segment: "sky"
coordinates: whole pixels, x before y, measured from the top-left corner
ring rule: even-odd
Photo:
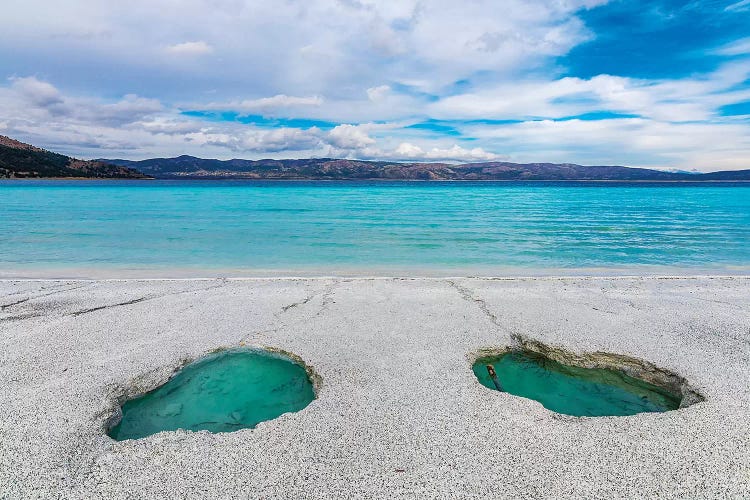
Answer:
[[[404,161],[503,161],[623,165],[671,169],[708,171],[750,168],[750,0],[654,1],[558,0],[252,0],[131,0],[122,3],[97,0],[4,0],[0,20],[0,134],[81,158],[141,158],[189,155],[211,158],[285,158],[334,157]]]

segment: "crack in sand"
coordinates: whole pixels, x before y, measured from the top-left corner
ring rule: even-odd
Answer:
[[[592,309],[596,311],[614,315],[617,315],[618,313],[614,311],[612,311],[605,309],[601,309],[596,307],[592,305]]]
[[[27,302],[31,300],[37,299],[57,294],[82,288],[87,286],[87,283],[82,285],[76,286],[64,289],[56,289],[47,293],[32,296],[6,304],[0,305],[0,310],[4,310],[11,307]]]
[[[67,314],[67,316],[72,316],[76,317],[81,315],[106,309],[135,304],[146,301],[161,298],[195,292],[201,292],[221,288],[227,284],[227,279],[221,279],[221,283],[207,287],[187,290],[182,290],[175,292],[152,295],[148,295],[123,302],[94,307],[77,311]]]
[[[733,303],[725,301],[717,300],[713,299],[709,299],[701,297],[691,296],[690,299],[703,301],[707,302],[716,303],[720,304],[727,305],[743,310],[745,309],[743,306]]]
[[[287,311],[296,307],[302,306],[310,302],[318,293],[319,292],[315,292],[306,297],[304,300],[297,302],[292,303],[282,307],[281,312],[282,313],[286,313]]]
[[[241,339],[240,344],[248,342],[254,337],[258,337],[270,333],[275,333],[284,328],[289,327],[319,316],[328,307],[333,291],[339,284],[339,280],[335,280],[320,289],[308,294],[303,300],[292,303],[282,307],[281,310],[273,315],[276,326],[265,330],[257,331],[251,333]],[[312,315],[308,318],[303,318],[298,321],[291,323],[287,323],[281,317],[290,310],[307,304],[314,300],[317,296],[322,296],[321,305],[317,312]]]
[[[321,294],[321,306],[317,312],[315,313],[313,317],[318,317],[326,310],[327,310],[329,305],[332,301],[333,292],[340,283],[338,281],[334,281],[325,287],[325,288]]]
[[[6,322],[10,323],[11,322],[20,321],[33,318],[40,317],[44,316],[45,312],[32,312],[26,313],[18,314],[14,316],[11,316],[0,318],[0,323]]]
[[[447,283],[458,292],[462,299],[466,300],[467,302],[474,303],[494,325],[504,330],[505,328],[500,322],[496,315],[490,310],[485,300],[475,296],[473,291],[466,287],[459,284],[452,280],[446,280]]]
[[[37,289],[29,290],[21,290],[10,293],[3,295],[3,298],[7,298],[15,296],[20,295],[31,293],[40,292],[47,290],[52,290],[65,287],[70,285],[69,281],[65,282],[41,287]]]
[[[338,285],[338,281],[333,281],[328,284],[321,290],[317,290],[309,294],[306,298],[301,301],[295,302],[282,307],[280,312],[274,315],[278,319],[283,314],[287,312],[291,309],[305,305],[312,301],[312,300],[318,296],[322,296],[322,305],[323,307],[327,306],[330,295],[335,287]]]
[[[101,310],[122,306],[135,304],[143,301],[152,299],[158,297],[154,296],[154,297],[146,296],[124,302],[114,304],[110,304],[81,310],[70,313],[69,316],[77,316]]]

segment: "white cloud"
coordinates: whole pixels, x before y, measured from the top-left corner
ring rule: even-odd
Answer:
[[[148,149],[153,143],[149,133],[143,134],[156,121],[166,123],[171,120],[163,115],[170,113],[158,100],[140,97],[132,94],[115,101],[103,101],[95,99],[67,96],[51,84],[33,77],[12,78],[10,87],[0,87],[0,120],[6,124],[5,129],[8,134],[20,136],[37,145],[77,155],[94,150],[112,148],[118,150]]]
[[[303,106],[320,106],[324,102],[322,98],[318,96],[302,97],[288,96],[283,94],[279,94],[272,97],[255,100],[243,101],[242,106],[248,108],[273,108],[280,107]]]
[[[750,0],[741,0],[731,4],[724,8],[725,11],[744,11],[750,9]]]
[[[89,157],[121,156],[135,158],[189,154],[224,158],[281,156],[286,157],[333,156],[353,158],[416,161],[457,161],[461,162],[503,160],[527,162],[542,161],[594,164],[621,164],[706,170],[750,168],[744,159],[750,157],[750,130],[746,121],[729,119],[703,122],[673,122],[648,117],[601,120],[542,120],[492,126],[469,122],[453,124],[466,136],[473,137],[472,146],[420,130],[403,128],[416,120],[392,121],[384,123],[341,124],[326,132],[315,127],[305,129],[288,127],[267,129],[235,122],[209,122],[185,116],[154,99],[129,94],[111,102],[67,95],[48,82],[33,77],[13,78],[6,87],[0,87],[0,123],[5,134],[61,152]],[[731,67],[721,70],[710,77],[680,84],[664,82],[647,85],[643,82],[635,82],[649,90],[639,106],[660,106],[659,100],[671,95],[678,101],[692,95],[704,95],[723,103],[722,94],[705,89],[721,89],[742,77],[743,72]],[[614,103],[622,92],[645,92],[643,88],[630,89],[631,82],[604,78],[596,84],[582,80],[557,84],[576,95],[580,88],[592,89]]]
[[[228,0],[183,0],[177,11],[150,0],[102,3],[95,0],[72,0],[63,4],[41,0],[13,1],[4,9],[0,41],[6,49],[50,50],[49,38],[55,36],[55,46],[97,63],[90,70],[119,72],[124,80],[136,81],[144,73],[118,71],[124,67],[149,68],[152,78],[162,75],[164,86],[178,75],[182,85],[197,91],[208,80],[230,95],[238,90],[237,82],[248,82],[250,96],[273,94],[351,96],[386,82],[419,82],[421,90],[433,92],[480,71],[503,74],[539,64],[545,58],[563,54],[591,35],[577,16],[577,11],[605,1],[487,0],[459,3],[449,0],[371,0],[349,1],[315,0],[284,2],[273,0],[240,1]],[[193,56],[215,54],[198,65],[166,61],[164,56]],[[98,43],[86,43],[86,38],[94,32]],[[164,51],[154,51],[152,47],[164,47]]]
[[[193,106],[194,109],[207,110],[249,112],[272,112],[279,109],[290,108],[294,108],[317,107],[322,105],[324,101],[322,97],[318,96],[290,96],[283,94],[278,94],[274,96],[255,99],[248,99],[240,101],[219,102],[215,102],[204,105]]]
[[[150,134],[164,134],[174,136],[186,137],[190,134],[198,133],[206,129],[205,125],[199,121],[193,120],[177,119],[172,117],[158,116],[150,120],[138,123],[136,127]]]
[[[204,41],[192,41],[190,42],[185,42],[167,46],[165,50],[171,54],[183,56],[192,56],[209,54],[214,51],[213,47]]]
[[[744,39],[737,40],[721,47],[714,52],[720,55],[733,56],[750,54],[750,38],[742,38]],[[748,4],[750,7],[750,0],[748,0]]]
[[[316,149],[322,145],[318,129],[303,130],[294,128],[281,128],[270,130],[255,130],[241,131],[237,130],[227,133],[203,132],[188,135],[190,138],[198,143],[226,148],[234,152],[277,153],[289,151],[293,152]]]
[[[545,120],[526,122],[494,128],[475,128],[468,132],[476,135],[481,142],[502,146],[514,161],[547,161],[592,164],[620,164],[651,167],[675,167],[708,171],[730,169],[750,168],[750,164],[747,160],[750,149],[750,136],[747,125],[742,123],[713,124],[709,123],[669,123],[640,118],[606,120],[575,120],[559,121]]]
[[[422,148],[408,142],[404,142],[399,145],[394,151],[395,155],[401,156],[405,158],[412,158],[419,157],[425,154]]]
[[[399,145],[389,156],[399,159],[439,161],[456,161],[460,162],[487,161],[502,159],[503,157],[497,154],[488,152],[481,148],[466,149],[457,145],[443,149],[435,147],[425,151],[424,149],[419,146],[406,142]]]
[[[750,90],[735,90],[736,86],[750,77],[750,61],[740,61],[727,64],[711,74],[680,80],[643,80],[607,75],[601,75],[586,79],[569,77],[550,81],[521,81],[502,84],[476,92],[471,92],[447,97],[431,105],[427,112],[432,116],[449,119],[491,119],[561,118],[596,111],[606,111],[643,116],[663,121],[686,121],[707,120],[713,118],[718,107],[750,97]]]
[[[353,150],[362,149],[377,142],[372,138],[360,127],[347,124],[343,124],[337,126],[330,131],[327,137],[329,144],[338,149]]]
[[[158,100],[145,98],[130,94],[115,102],[103,102],[92,99],[65,96],[52,84],[33,77],[14,78],[10,79],[11,87],[2,91],[6,99],[4,112],[9,115],[15,115],[17,119],[37,120],[41,123],[55,123],[56,120],[63,121],[69,125],[102,125],[123,126],[162,113],[166,109]]]
[[[62,99],[59,91],[52,85],[47,82],[41,81],[32,76],[30,77],[11,77],[10,80],[14,89],[18,91],[22,96],[28,99],[35,105],[44,107],[62,103]]]
[[[366,92],[368,97],[372,101],[380,101],[382,100],[391,93],[391,87],[387,85],[380,85],[380,86],[368,88]]]

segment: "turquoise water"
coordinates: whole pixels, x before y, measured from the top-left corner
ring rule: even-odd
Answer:
[[[361,273],[382,274],[406,272],[444,275],[459,274],[547,274],[587,272],[746,272],[750,267],[750,183],[698,185],[606,183],[503,183],[168,181],[0,181],[0,276],[46,274],[210,274],[247,275],[308,273],[333,274]]]
[[[181,429],[197,431],[228,432],[246,428],[254,428],[258,423],[278,417],[284,413],[298,411],[306,407],[315,397],[313,388],[304,368],[285,357],[248,349],[233,349],[208,356],[185,367],[164,385],[138,398],[126,402],[122,407],[122,420],[107,433],[114,439],[119,440],[142,438],[159,432]]]
[[[564,365],[535,354],[519,352],[510,352],[499,357],[479,359],[473,366],[473,371],[483,386],[496,389],[485,366],[490,363],[494,368],[503,390],[511,394],[539,401],[546,408],[556,412],[576,416],[625,416],[645,412],[663,412],[679,408],[681,398],[663,389],[613,370],[603,369],[589,369]]]

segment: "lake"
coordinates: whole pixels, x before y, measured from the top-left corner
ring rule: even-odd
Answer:
[[[750,183],[707,183],[485,182],[336,182],[220,180],[92,181],[70,180],[0,180],[0,276],[235,276],[334,275],[538,275],[579,274],[746,273],[750,268]]]

